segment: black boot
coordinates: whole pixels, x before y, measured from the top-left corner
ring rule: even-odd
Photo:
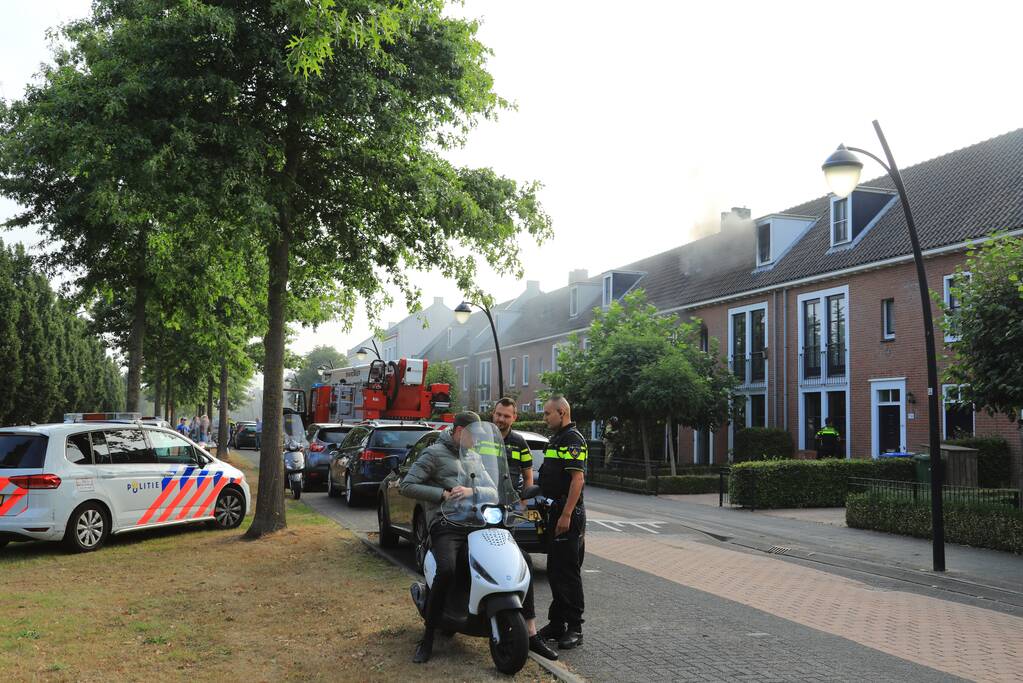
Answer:
[[[538,630],[537,635],[544,640],[559,640],[564,635],[565,629],[565,623],[558,623],[552,622]]]
[[[558,654],[548,646],[542,637],[538,634],[529,637],[529,649],[544,658],[554,661],[558,660]]]
[[[423,663],[428,662],[432,655],[434,632],[432,628],[427,628],[424,633],[423,637],[417,646],[413,659],[413,663]]]
[[[559,649],[565,650],[574,648],[583,644],[583,634],[579,631],[569,628],[558,641]]]

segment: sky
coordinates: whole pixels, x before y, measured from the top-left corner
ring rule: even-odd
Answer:
[[[566,285],[570,269],[587,269],[591,275],[685,243],[716,224],[719,213],[733,206],[749,206],[754,216],[770,214],[827,193],[820,165],[840,142],[881,152],[870,121],[880,120],[899,166],[905,167],[1023,126],[1023,88],[1019,87],[1018,27],[1023,24],[1023,2],[744,2],[726,0],[710,3],[640,0],[625,3],[596,0],[468,0],[448,11],[481,20],[479,38],[495,52],[488,63],[498,92],[517,107],[474,129],[466,147],[449,154],[460,165],[491,167],[510,178],[543,182],[540,198],[553,223],[555,237],[541,246],[522,240],[525,278],[539,280],[544,291]],[[16,98],[47,56],[46,28],[89,11],[88,0],[0,0],[0,97]],[[350,331],[333,324],[298,331],[293,348],[302,354],[320,343],[346,349],[369,335],[369,322],[360,313]],[[417,275],[426,305],[439,295],[453,308],[462,298],[456,287],[437,273]],[[478,280],[498,301],[518,295],[525,283],[483,272]],[[402,298],[383,314],[380,325],[408,315]],[[0,236],[33,245],[39,238],[29,230]],[[0,221],[17,210],[10,201],[0,197]],[[881,174],[868,160],[864,179]]]

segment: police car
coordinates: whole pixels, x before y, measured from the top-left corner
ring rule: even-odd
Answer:
[[[111,420],[12,427],[0,427],[0,548],[12,541],[62,541],[71,551],[86,552],[100,548],[110,535],[172,525],[206,522],[225,530],[239,526],[251,505],[250,490],[241,471],[217,459],[183,436],[161,427],[136,422]]]

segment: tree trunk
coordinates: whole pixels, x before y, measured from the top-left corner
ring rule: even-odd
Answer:
[[[157,364],[154,370],[155,381],[154,384],[154,417],[159,417],[165,413],[162,409],[162,403],[163,381],[162,372],[158,364]]]
[[[676,459],[676,450],[672,430],[672,418],[669,414],[666,421],[666,433],[671,475],[673,476],[677,476]]]
[[[229,438],[229,416],[228,393],[228,367],[226,359],[221,359],[219,391],[219,424],[217,436],[217,458],[226,459],[229,454],[228,444]]]
[[[650,456],[649,441],[647,420],[645,418],[640,420],[640,424],[644,461],[646,476],[649,479],[652,475]]]
[[[213,415],[213,407],[214,385],[214,376],[210,375],[207,381],[207,396],[205,412],[204,414],[211,420]]]
[[[255,538],[286,527],[283,491],[282,415],[285,332],[285,309],[289,263],[289,238],[282,230],[276,241],[269,246],[268,330],[264,340],[265,357],[262,414],[262,426],[258,492],[254,520],[245,535],[249,538]]]
[[[143,350],[146,325],[146,295],[147,291],[145,273],[147,232],[144,228],[140,233],[137,247],[139,258],[134,289],[134,302],[132,316],[132,323],[128,341],[128,363],[126,397],[126,411],[135,412],[139,410],[139,401],[141,381],[141,372],[143,361]]]

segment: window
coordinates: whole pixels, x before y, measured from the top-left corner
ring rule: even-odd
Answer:
[[[539,414],[543,414],[543,401],[537,398],[534,403],[535,412]]]
[[[468,391],[469,387],[469,365],[462,365],[462,379],[463,377],[462,387],[463,391]]]
[[[559,344],[556,343],[552,345],[552,355],[551,370],[556,372],[558,368],[558,364]]]
[[[846,312],[845,297],[842,293],[827,297],[828,313],[828,373],[829,377],[845,375],[845,344]]]
[[[974,436],[974,410],[972,405],[967,403],[963,399],[962,391],[965,385],[942,385],[944,437],[946,439],[953,439]]]
[[[804,323],[803,328],[804,341],[803,352],[803,378],[813,378],[821,376],[820,334],[819,300],[804,301],[803,308]]]
[[[803,395],[803,403],[804,441],[803,448],[807,450],[813,450],[815,447],[815,438],[822,425],[822,417],[821,396],[820,392],[808,392]]]
[[[356,427],[350,432],[342,443],[340,448],[345,449],[357,447],[365,441],[369,434],[370,430],[365,427]]]
[[[732,369],[734,374],[743,382],[745,382],[746,327],[746,319],[747,317],[745,313],[732,314]]]
[[[731,354],[731,370],[738,379],[741,385],[762,385],[766,383],[766,347],[767,335],[766,304],[755,305],[729,310],[729,347]],[[701,340],[701,346],[705,343]]]
[[[757,264],[762,265],[771,261],[771,223],[766,223],[757,226]]]
[[[528,386],[529,382],[529,356],[525,354],[522,358],[522,386]]]
[[[200,460],[190,443],[177,435],[154,430],[149,432],[150,441],[155,452],[157,462],[161,464],[195,464]]]
[[[847,366],[848,350],[848,286],[844,286],[822,291],[799,295],[797,299],[800,318],[798,328],[800,355],[800,366],[799,382],[806,384],[844,384],[848,382]]]
[[[835,199],[832,203],[832,246],[848,242],[850,240],[849,221],[849,197],[839,199]]]
[[[509,380],[509,386],[516,387],[518,369],[517,366],[517,358],[514,357],[510,359]]]
[[[894,299],[890,298],[882,300],[882,331],[883,339],[888,340],[895,338],[894,315]]]
[[[479,402],[490,402],[491,366],[491,359],[484,359],[480,361],[479,387],[480,385],[479,398]]]
[[[66,442],[65,455],[69,463],[80,465],[87,465],[92,464],[92,449],[89,432],[69,435]]]
[[[0,434],[0,470],[20,468],[43,468],[48,441],[48,437],[37,435],[29,435],[18,433]]]
[[[956,281],[957,277],[970,278],[970,272],[964,272],[959,274],[949,275],[944,276],[943,282],[945,314],[947,319],[954,319],[957,315],[961,305],[959,298],[954,294],[953,290],[958,284]],[[959,336],[955,334],[945,334],[945,342],[954,342],[959,340]]]
[[[570,309],[569,313],[570,317],[575,317],[578,313],[578,288],[573,286],[570,290]]]
[[[102,432],[105,438],[105,455],[107,463],[116,465],[121,464],[153,464],[157,462],[154,452],[148,447],[141,430],[137,429],[119,429]],[[100,454],[94,439],[94,451],[98,464]]]
[[[612,300],[612,281],[613,275],[609,274],[604,276],[603,281],[602,305],[605,309],[609,306]]]
[[[765,395],[761,394],[755,394],[750,396],[750,427],[766,427],[766,404]]]
[[[531,412],[531,407],[532,407],[530,403],[523,403],[520,407],[520,411],[523,413],[527,413]]]
[[[709,352],[709,333],[708,329],[705,325],[701,324],[699,339],[699,347],[701,351],[705,352]]]

